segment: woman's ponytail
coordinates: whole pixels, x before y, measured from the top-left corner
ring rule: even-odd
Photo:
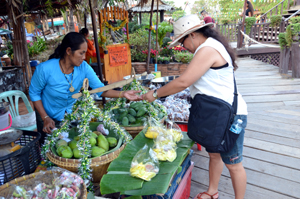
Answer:
[[[63,54],[61,51],[61,44],[59,44],[52,55],[50,55],[49,60],[55,58],[61,58],[61,54]]]

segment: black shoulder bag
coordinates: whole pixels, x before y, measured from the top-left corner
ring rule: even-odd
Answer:
[[[209,96],[202,94],[198,94],[193,98],[191,103],[190,114],[188,122],[188,136],[193,140],[206,148],[207,151],[213,153],[229,152],[233,147],[239,135],[234,133],[229,130],[234,120],[234,118],[237,112],[237,96],[238,96],[235,78],[234,79],[234,99],[232,107],[228,102],[221,99],[215,97]]]

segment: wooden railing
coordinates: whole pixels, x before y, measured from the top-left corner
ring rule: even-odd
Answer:
[[[286,1],[288,1],[287,10],[291,9],[290,8],[290,0],[282,0],[282,1],[266,12],[262,15],[261,14],[260,21],[261,22],[265,22],[270,21],[268,20],[272,17],[270,16],[277,15],[282,15],[283,13],[283,3]],[[296,0],[294,0],[293,4],[295,7],[296,3]],[[268,14],[270,14],[269,18],[267,19]],[[280,9],[280,13],[279,11]]]
[[[236,24],[223,24],[221,25],[216,25],[217,30],[224,36],[227,38],[228,42],[233,42],[237,41],[238,29],[238,25]]]
[[[278,43],[278,37],[279,33],[287,31],[286,30],[287,25],[288,27],[288,22],[282,21],[279,27],[273,27],[272,28],[271,23],[257,23],[253,25],[249,34],[249,37],[261,43]],[[238,24],[237,28],[238,32],[237,41],[237,46],[238,48],[242,47],[242,43],[241,37],[242,39],[242,35],[240,32],[242,24]]]

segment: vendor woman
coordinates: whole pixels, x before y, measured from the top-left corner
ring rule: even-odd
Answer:
[[[29,90],[30,98],[34,105],[37,117],[37,130],[42,133],[41,143],[43,143],[47,132],[50,135],[52,129],[59,126],[60,122],[63,120],[65,113],[71,113],[72,107],[76,100],[72,98],[72,95],[79,92],[82,86],[84,79],[88,78],[90,87],[94,89],[105,86],[99,79],[91,67],[84,61],[87,49],[87,44],[86,40],[82,34],[74,32],[70,32],[65,36],[60,45],[56,48],[54,53],[49,58],[49,60],[38,65],[32,78]],[[113,98],[124,97],[131,101],[140,100],[140,96],[136,95],[139,91],[127,91],[123,92],[112,90],[98,93],[98,96]]]

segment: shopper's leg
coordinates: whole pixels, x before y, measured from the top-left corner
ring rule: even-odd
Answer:
[[[207,193],[211,195],[212,195],[219,191],[218,190],[219,181],[222,173],[224,164],[219,153],[209,153],[210,158],[209,163],[209,187]],[[208,198],[208,199],[212,198],[207,195],[203,195],[202,198],[204,199]],[[218,196],[217,194],[215,198],[219,197]]]
[[[235,199],[243,199],[245,194],[247,181],[246,173],[244,168],[242,164],[242,162],[241,162],[237,164],[226,164],[226,166],[228,169],[229,170],[235,194]]]

